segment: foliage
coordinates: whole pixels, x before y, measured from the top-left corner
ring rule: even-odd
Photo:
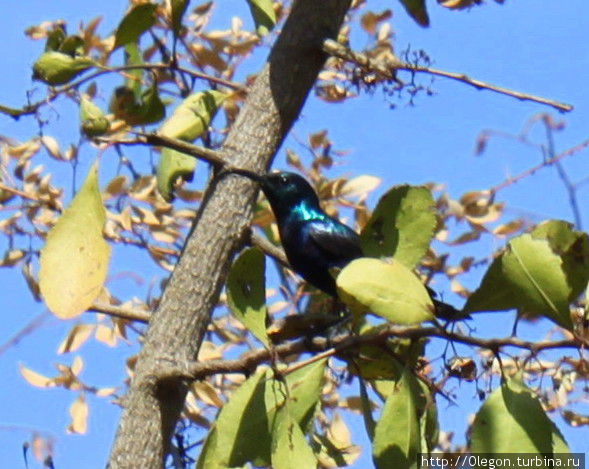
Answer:
[[[329,215],[352,216],[367,256],[336,272],[340,298],[355,315],[346,332],[367,342],[344,341],[321,356],[303,348],[289,356],[287,366],[268,358],[269,367],[244,361],[240,376],[215,371],[192,383],[182,417],[206,443],[185,458],[198,460],[197,467],[235,467],[249,463],[278,468],[347,466],[357,460],[361,449],[351,439],[344,416],[352,412],[363,415],[376,467],[414,467],[417,453],[436,450],[449,452],[566,451],[567,444],[547,415],[559,411],[571,422],[585,421],[569,406],[568,396],[578,392],[589,374],[585,361],[561,358],[545,367],[537,357],[545,349],[581,348],[588,340],[581,316],[588,309],[583,295],[589,279],[589,237],[566,222],[552,219],[533,227],[525,219],[505,219],[504,204],[494,200],[502,187],[467,193],[455,201],[437,185],[392,187],[371,211],[365,201],[381,181],[372,175],[330,179],[329,170],[341,155],[325,130],[311,134],[302,146],[310,159],[289,148],[287,163],[310,179]],[[212,30],[213,2],[191,5],[186,0],[155,3],[133,1],[113,34],[99,36],[97,18],[69,37],[62,23],[46,23],[29,29],[29,36],[47,41],[33,67],[33,76],[48,85],[48,98],[21,111],[2,108],[10,116],[34,114],[40,125],[47,101],[73,101],[79,108],[82,140],[66,147],[50,135],[50,125],[26,142],[3,139],[0,156],[0,230],[10,245],[0,265],[21,270],[34,297],[42,296],[51,313],[64,320],[90,310],[103,314],[76,323],[58,348],[60,354],[78,352],[90,339],[114,347],[125,341],[139,341],[145,329],[139,318],[157,308],[159,297],[117,299],[105,284],[111,246],[136,247],[162,269],[162,282],[177,261],[204,193],[189,184],[197,167],[195,157],[173,148],[151,149],[160,155],[157,164],[149,167],[126,154],[126,144],[148,145],[141,137],[156,129],[162,136],[218,150],[247,93],[247,85],[234,82],[244,62],[275,38],[286,7],[280,2],[247,0],[254,20],[251,32],[238,17],[227,30]],[[281,324],[294,314],[311,315],[334,306],[277,263],[279,284],[266,285],[266,254],[273,253],[262,246],[243,249],[231,266],[227,286],[199,357],[201,361],[223,360],[247,350],[253,337],[272,350]],[[424,286],[436,277],[449,279],[453,291],[466,299],[465,313],[512,310],[525,319],[549,318],[564,340],[544,343],[542,350],[507,338],[498,347],[462,330],[452,337],[439,323],[429,329],[421,323],[434,320],[432,300]],[[331,56],[315,86],[317,96],[327,102],[343,102],[362,91],[417,95],[416,82],[402,82]],[[457,446],[438,428],[436,398],[451,398],[445,384],[452,379],[487,384],[498,374],[503,380],[485,399],[471,427],[469,445]],[[76,393],[68,431],[85,434],[89,409],[85,394],[113,397],[118,383],[102,388],[82,382],[83,359],[78,355],[70,367],[59,363],[57,376],[48,377],[21,365],[22,376],[35,387],[62,387]],[[363,1],[356,1],[339,42],[346,43],[352,30],[361,29],[369,40],[364,55],[386,65],[395,60],[389,12],[363,11]],[[104,165],[101,194],[96,164],[71,202],[66,188],[52,184],[52,173],[39,162],[48,156],[61,167],[75,167],[84,148],[119,164]],[[279,241],[269,204],[260,198],[253,225],[275,248]],[[468,344],[469,355],[432,360],[426,340]],[[467,249],[484,236],[506,245],[478,260]],[[430,24],[424,1],[400,1],[404,8],[422,27]],[[487,268],[480,285],[473,293],[461,285],[475,265]],[[441,5],[454,10],[469,7],[481,1],[442,1]],[[526,383],[549,374],[557,389],[540,383],[534,392]],[[359,395],[342,393],[347,381],[358,383]],[[111,94],[108,114],[97,103],[100,96]],[[103,76],[115,76],[121,83],[100,84]],[[449,252],[461,257],[455,265],[448,264]],[[127,361],[132,374],[134,356]]]

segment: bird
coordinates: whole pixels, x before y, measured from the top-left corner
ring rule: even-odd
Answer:
[[[308,181],[299,174],[283,171],[261,175],[241,168],[229,168],[226,172],[243,176],[259,183],[262,190],[268,201],[275,216],[282,245],[289,263],[293,270],[310,284],[338,300],[336,281],[332,274],[334,268],[341,269],[354,260],[365,256],[362,249],[359,235],[354,230],[337,219],[329,215],[321,208],[318,195]],[[434,298],[436,293],[426,286],[434,304],[434,313],[438,318],[454,321],[465,317],[455,307]]]

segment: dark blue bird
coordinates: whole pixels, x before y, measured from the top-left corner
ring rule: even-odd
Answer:
[[[333,268],[342,268],[352,261],[363,256],[359,234],[338,220],[326,214],[320,207],[318,196],[307,180],[298,174],[287,172],[270,173],[262,176],[246,170],[233,168],[227,172],[238,174],[259,182],[276,218],[281,241],[287,258],[293,270],[309,283],[335,298],[338,298],[336,283],[330,271]],[[443,319],[458,319],[464,317],[452,306],[434,299],[435,292],[428,288],[435,307],[435,315]]]

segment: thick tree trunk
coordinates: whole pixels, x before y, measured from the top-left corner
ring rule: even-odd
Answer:
[[[195,360],[212,311],[217,303],[233,255],[243,244],[244,235],[251,219],[256,187],[245,178],[225,177],[208,187],[193,230],[162,298],[160,306],[151,320],[144,346],[139,357],[109,461],[110,468],[162,468],[172,433],[184,403],[187,388],[179,381],[158,382],[156,377],[159,366]],[[249,92],[248,97],[222,148],[227,160],[236,166],[261,171],[268,167],[285,136],[298,116],[305,100],[325,60],[320,44],[328,37],[335,38],[352,0],[297,0],[294,4],[290,15],[266,63]]]

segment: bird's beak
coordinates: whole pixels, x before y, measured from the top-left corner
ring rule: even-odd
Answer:
[[[264,181],[263,176],[257,174],[251,171],[239,168],[230,168],[225,171],[225,173],[230,174],[237,174],[248,178],[259,183],[263,183]]]

